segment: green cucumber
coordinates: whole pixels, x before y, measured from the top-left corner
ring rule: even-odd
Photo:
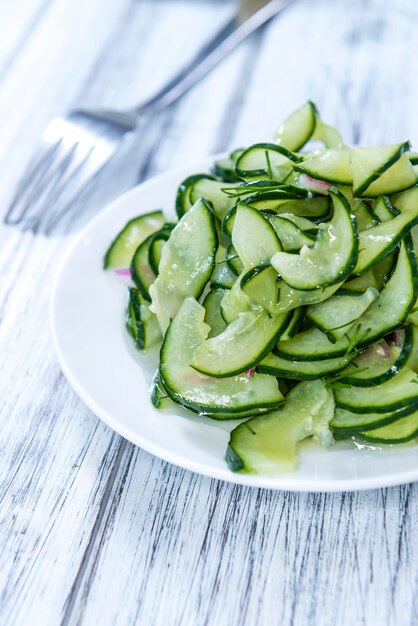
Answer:
[[[141,295],[138,289],[132,288],[129,291],[129,301],[127,306],[125,323],[128,331],[134,341],[135,346],[140,350],[145,350],[154,345],[157,341],[161,339],[161,333],[157,318],[149,309],[148,305]]]
[[[418,337],[413,331],[413,325],[408,325],[405,330],[405,336],[402,349],[400,348],[391,346],[389,349],[389,355],[385,355],[385,351],[382,347],[376,346],[372,346],[355,358],[352,365],[342,372],[338,382],[342,384],[363,387],[369,387],[380,384],[397,375],[402,367],[406,366],[410,369],[410,358],[412,353],[417,351],[418,347]]]
[[[237,208],[232,234],[232,243],[242,262],[245,269],[258,266],[264,263],[269,263],[271,257],[283,249],[274,229],[269,222],[260,212],[253,208],[244,204],[239,204]]]
[[[379,290],[372,288],[368,288],[363,294],[357,295],[335,295],[320,303],[308,306],[306,314],[306,317],[312,321],[314,325],[325,333],[330,341],[334,343],[343,337],[358,319],[379,296]]]
[[[265,415],[254,418],[238,426],[231,432],[226,457],[227,463],[232,470],[244,473],[261,473],[265,475],[274,475],[280,472],[293,471],[297,463],[297,446],[299,442],[308,437],[315,436],[323,445],[330,446],[333,440],[328,424],[333,417],[334,405],[333,396],[321,380],[301,382],[286,395],[286,402],[283,408]]]
[[[400,409],[387,413],[354,413],[346,409],[336,408],[333,419],[330,423],[331,430],[336,434],[347,436],[355,435],[366,430],[370,431],[390,424],[409,414],[415,412],[415,406]]]
[[[276,343],[279,337],[288,324],[289,318],[287,313],[282,313],[271,317],[263,310],[243,312],[219,335],[205,341],[197,348],[191,363],[192,367],[203,374],[222,378],[236,375],[249,370],[267,355]]]
[[[390,444],[390,445],[408,442],[418,437],[418,411],[417,411],[390,424],[374,430],[362,432],[359,436],[365,441],[369,443]]]
[[[410,149],[410,142],[402,142],[402,143],[376,148],[357,147],[352,149],[351,158],[352,162],[353,182],[354,192],[356,196],[368,196],[367,190],[371,185],[399,160],[404,153]]]
[[[190,199],[190,193],[193,186],[197,181],[204,180],[215,180],[213,176],[205,173],[197,174],[187,177],[179,186],[177,192],[175,204],[176,212],[179,219],[190,209],[193,204]]]
[[[235,275],[235,276],[239,276],[244,270],[244,266],[237,252],[231,242],[228,248],[226,257],[228,265],[231,270]]]
[[[169,239],[171,232],[175,225],[170,225],[166,224],[160,231],[158,231],[153,235],[149,246],[148,253],[148,262],[151,269],[154,273],[156,277],[159,272],[159,263],[161,259],[162,248],[167,240]]]
[[[277,313],[277,297],[278,293],[277,276],[277,272],[270,265],[261,265],[251,269],[240,278],[240,285],[242,292],[246,294],[250,300],[252,304],[260,306],[271,316]]]
[[[296,110],[289,116],[285,119],[276,132],[274,138],[277,144],[283,146],[289,150],[294,151],[300,150],[309,140],[315,131],[318,115],[316,108],[313,102],[309,101],[305,104]]]
[[[358,259],[353,271],[355,275],[363,274],[373,267],[381,260],[394,250],[401,240],[410,232],[414,225],[418,224],[418,187],[414,189],[415,204],[392,219],[381,223],[374,227],[360,233],[359,238],[359,250]]]
[[[282,247],[285,252],[297,252],[304,246],[313,246],[315,241],[315,236],[303,232],[293,221],[286,218],[281,215],[267,214],[265,216],[273,227],[281,243]]]
[[[103,265],[104,269],[108,269],[129,268],[134,254],[139,245],[148,237],[153,233],[159,230],[164,226],[165,220],[164,216],[161,210],[157,210],[137,217],[129,221],[113,240],[104,257]]]
[[[406,239],[401,246],[395,270],[379,296],[359,318],[344,337],[333,344],[323,332],[315,328],[300,333],[288,341],[280,341],[274,350],[275,354],[283,358],[298,361],[335,358],[355,349],[361,349],[370,345],[402,325],[414,303],[418,285],[418,273],[416,267],[416,261],[411,242]]]
[[[378,218],[380,222],[385,222],[391,220],[398,215],[398,211],[395,208],[390,201],[389,197],[385,195],[381,195],[373,202],[372,209],[374,213]]]
[[[204,321],[211,329],[208,335],[209,338],[216,336],[223,332],[227,325],[224,320],[221,313],[221,301],[226,291],[224,288],[215,288],[208,292],[202,304],[205,309],[205,314]]]
[[[217,236],[214,217],[211,209],[204,200],[200,200],[186,212],[173,230],[169,239],[163,247],[158,276],[149,289],[152,302],[151,310],[156,314],[163,333],[167,330],[171,319],[175,316],[185,296],[199,297],[213,272],[215,255],[217,248]]]
[[[346,148],[340,149],[332,149],[321,151],[300,163],[294,165],[294,170],[306,174],[311,177],[317,179],[334,184],[343,185],[351,185],[353,181],[351,167],[351,155],[350,150]]]
[[[358,413],[366,413],[370,412],[379,413],[386,413],[409,406],[418,406],[418,374],[408,368],[403,368],[396,376],[378,385],[371,387],[361,387],[350,385],[338,388],[334,390],[336,404],[340,407]]]
[[[334,208],[333,218],[330,222],[320,224],[316,241],[312,248],[304,247],[297,255],[284,252],[278,252],[271,258],[271,262],[287,284],[295,289],[312,290],[329,286],[342,281],[350,275],[357,261],[358,247],[358,238],[355,220],[351,214],[350,207],[346,199],[338,190],[330,191]]]
[[[332,359],[326,359],[319,361],[293,361],[281,358],[270,352],[256,367],[256,372],[273,375],[280,378],[287,378],[299,380],[313,380],[339,372],[345,368],[351,360],[351,356],[343,356]]]
[[[298,308],[299,307],[324,301],[336,292],[342,285],[342,283],[338,283],[322,289],[312,290],[297,290],[292,288],[282,281],[279,281],[278,286],[279,293],[278,296],[278,311],[286,311]]]
[[[251,146],[242,152],[242,154],[238,157],[235,169],[237,176],[246,180],[268,178],[273,180],[284,181],[291,172],[293,163],[302,160],[302,157],[281,146],[270,143],[259,143]]]
[[[215,263],[210,282],[210,286],[212,289],[218,287],[229,289],[232,287],[236,280],[236,275],[230,268],[227,261],[227,250],[221,245],[219,245],[215,257]]]
[[[222,419],[235,417],[244,411],[255,414],[276,408],[284,401],[275,378],[267,375],[256,374],[251,377],[244,375],[220,379],[203,376],[190,366],[196,351],[205,340],[210,328],[204,323],[205,309],[191,297],[186,297],[165,335],[160,357],[160,373],[163,384],[169,395],[174,401],[195,412]]]
[[[149,289],[153,282],[155,281],[156,275],[149,263],[150,247],[154,240],[154,234],[152,234],[139,245],[132,258],[130,268],[133,281],[144,299],[151,301],[151,298],[149,294]]]
[[[231,183],[226,183],[222,181],[212,180],[208,178],[198,178],[190,187],[189,195],[191,204],[193,204],[201,197],[208,201],[212,207],[216,217],[221,221],[229,210],[235,205],[235,199],[230,197],[223,190],[236,186]]]

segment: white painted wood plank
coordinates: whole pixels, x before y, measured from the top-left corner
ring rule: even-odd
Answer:
[[[151,623],[155,626],[234,626],[258,624],[269,626],[293,624],[303,625],[414,624],[416,583],[414,579],[418,557],[418,531],[414,521],[418,514],[418,486],[354,494],[320,495],[291,494],[250,489],[218,483],[149,459],[148,454],[132,449],[120,471],[120,490],[113,506],[109,510],[97,556],[91,562],[72,623],[111,625]]]

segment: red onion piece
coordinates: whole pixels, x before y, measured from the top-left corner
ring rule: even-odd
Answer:
[[[402,347],[404,343],[405,337],[405,332],[403,328],[401,328],[391,333],[390,334],[388,338],[391,344],[397,347]]]
[[[301,185],[313,191],[320,193],[326,194],[329,190],[332,185],[329,183],[312,177],[306,174],[301,174],[299,181],[300,180]]]
[[[133,287],[135,286],[132,280],[132,273],[130,269],[131,268],[119,268],[112,271],[114,275],[118,281],[119,282],[125,286],[129,287]]]
[[[385,340],[384,339],[376,345],[383,351],[383,356],[386,358],[390,358],[391,356],[391,354],[388,346]]]
[[[370,346],[365,350],[363,354],[367,356],[367,357],[371,359],[375,359],[390,358],[391,356],[388,346],[385,340],[382,340],[381,342],[374,344]]]
[[[252,368],[250,369],[246,372],[246,376],[249,378],[252,378],[254,376],[255,370],[256,369]]]

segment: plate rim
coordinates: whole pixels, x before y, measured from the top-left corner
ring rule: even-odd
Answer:
[[[56,325],[57,293],[61,275],[78,246],[91,231],[120,205],[126,204],[130,199],[147,187],[167,177],[172,177],[194,167],[190,165],[165,171],[139,184],[115,198],[102,209],[69,241],[56,268],[52,282],[49,309],[49,317],[52,340],[59,365],[70,386],[87,407],[102,421],[114,431],[135,445],[158,458],[182,468],[210,478],[248,487],[259,488],[305,493],[335,493],[347,491],[362,491],[396,486],[418,481],[418,463],[415,471],[407,471],[389,475],[351,479],[305,479],[292,483],[291,478],[293,474],[289,473],[272,477],[259,474],[240,474],[232,472],[227,468],[223,469],[209,466],[204,463],[184,460],[181,456],[170,452],[127,427],[98,405],[86,390],[68,365],[61,347]],[[198,169],[210,167],[215,159],[222,158],[223,154],[203,158],[194,166]]]

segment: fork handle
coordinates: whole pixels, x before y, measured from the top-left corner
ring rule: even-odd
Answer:
[[[176,101],[217,65],[221,60],[250,35],[287,7],[294,0],[272,0],[240,24],[238,16],[229,21],[225,26],[214,38],[209,41],[193,60],[176,75],[160,90],[149,99],[141,104],[132,111],[135,115],[163,109]]]

